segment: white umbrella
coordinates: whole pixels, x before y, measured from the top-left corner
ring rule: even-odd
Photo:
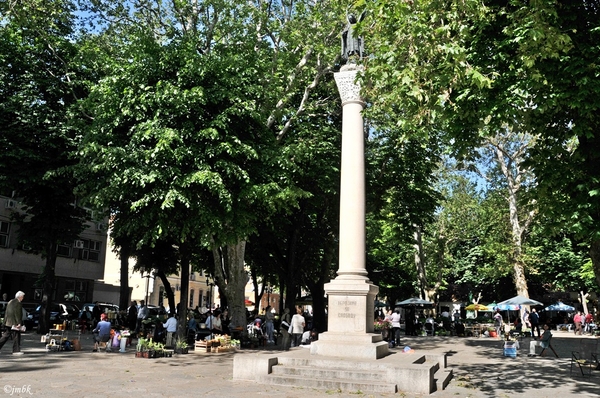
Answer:
[[[498,303],[498,306],[505,305],[520,305],[518,306],[525,305],[544,305],[541,302],[528,298],[519,295],[504,301]]]

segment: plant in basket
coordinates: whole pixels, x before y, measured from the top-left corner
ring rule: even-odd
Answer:
[[[175,353],[180,354],[187,354],[188,352],[188,345],[185,339],[178,339],[175,344]]]

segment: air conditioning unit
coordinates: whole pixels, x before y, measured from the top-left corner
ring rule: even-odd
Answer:
[[[84,247],[84,241],[80,240],[75,240],[73,246],[75,248],[79,249],[83,249]]]
[[[106,224],[102,223],[97,223],[96,226],[96,230],[99,231],[104,231],[106,228]]]
[[[5,206],[7,208],[15,208],[16,206],[16,201],[12,200],[7,200]]]

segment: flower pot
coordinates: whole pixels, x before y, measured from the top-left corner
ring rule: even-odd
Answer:
[[[497,337],[497,333],[494,331],[490,331],[489,334],[490,337]]]

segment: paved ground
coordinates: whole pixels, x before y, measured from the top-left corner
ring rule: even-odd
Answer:
[[[379,394],[317,390],[309,388],[269,386],[232,380],[232,355],[244,355],[244,351],[237,353],[197,354],[179,355],[172,358],[150,359],[135,358],[134,347],[128,347],[127,353],[91,353],[91,335],[84,335],[82,339],[83,350],[78,352],[46,352],[38,334],[23,335],[23,356],[11,356],[11,341],[0,352],[0,395],[12,396],[65,397],[123,397],[127,396],[160,397],[241,397],[245,398],[266,397],[286,398],[315,397],[423,397],[411,393]],[[502,341],[489,338],[426,337],[403,338],[402,342],[419,352],[426,350],[447,353],[448,366],[454,370],[454,377],[447,389],[428,395],[433,398],[466,397],[526,397],[530,398],[553,397],[600,397],[600,371],[593,372],[591,378],[571,377],[570,372],[570,353],[578,346],[579,338],[567,333],[554,331],[553,344],[560,357],[527,358],[528,338],[523,341],[517,359],[503,357]]]

